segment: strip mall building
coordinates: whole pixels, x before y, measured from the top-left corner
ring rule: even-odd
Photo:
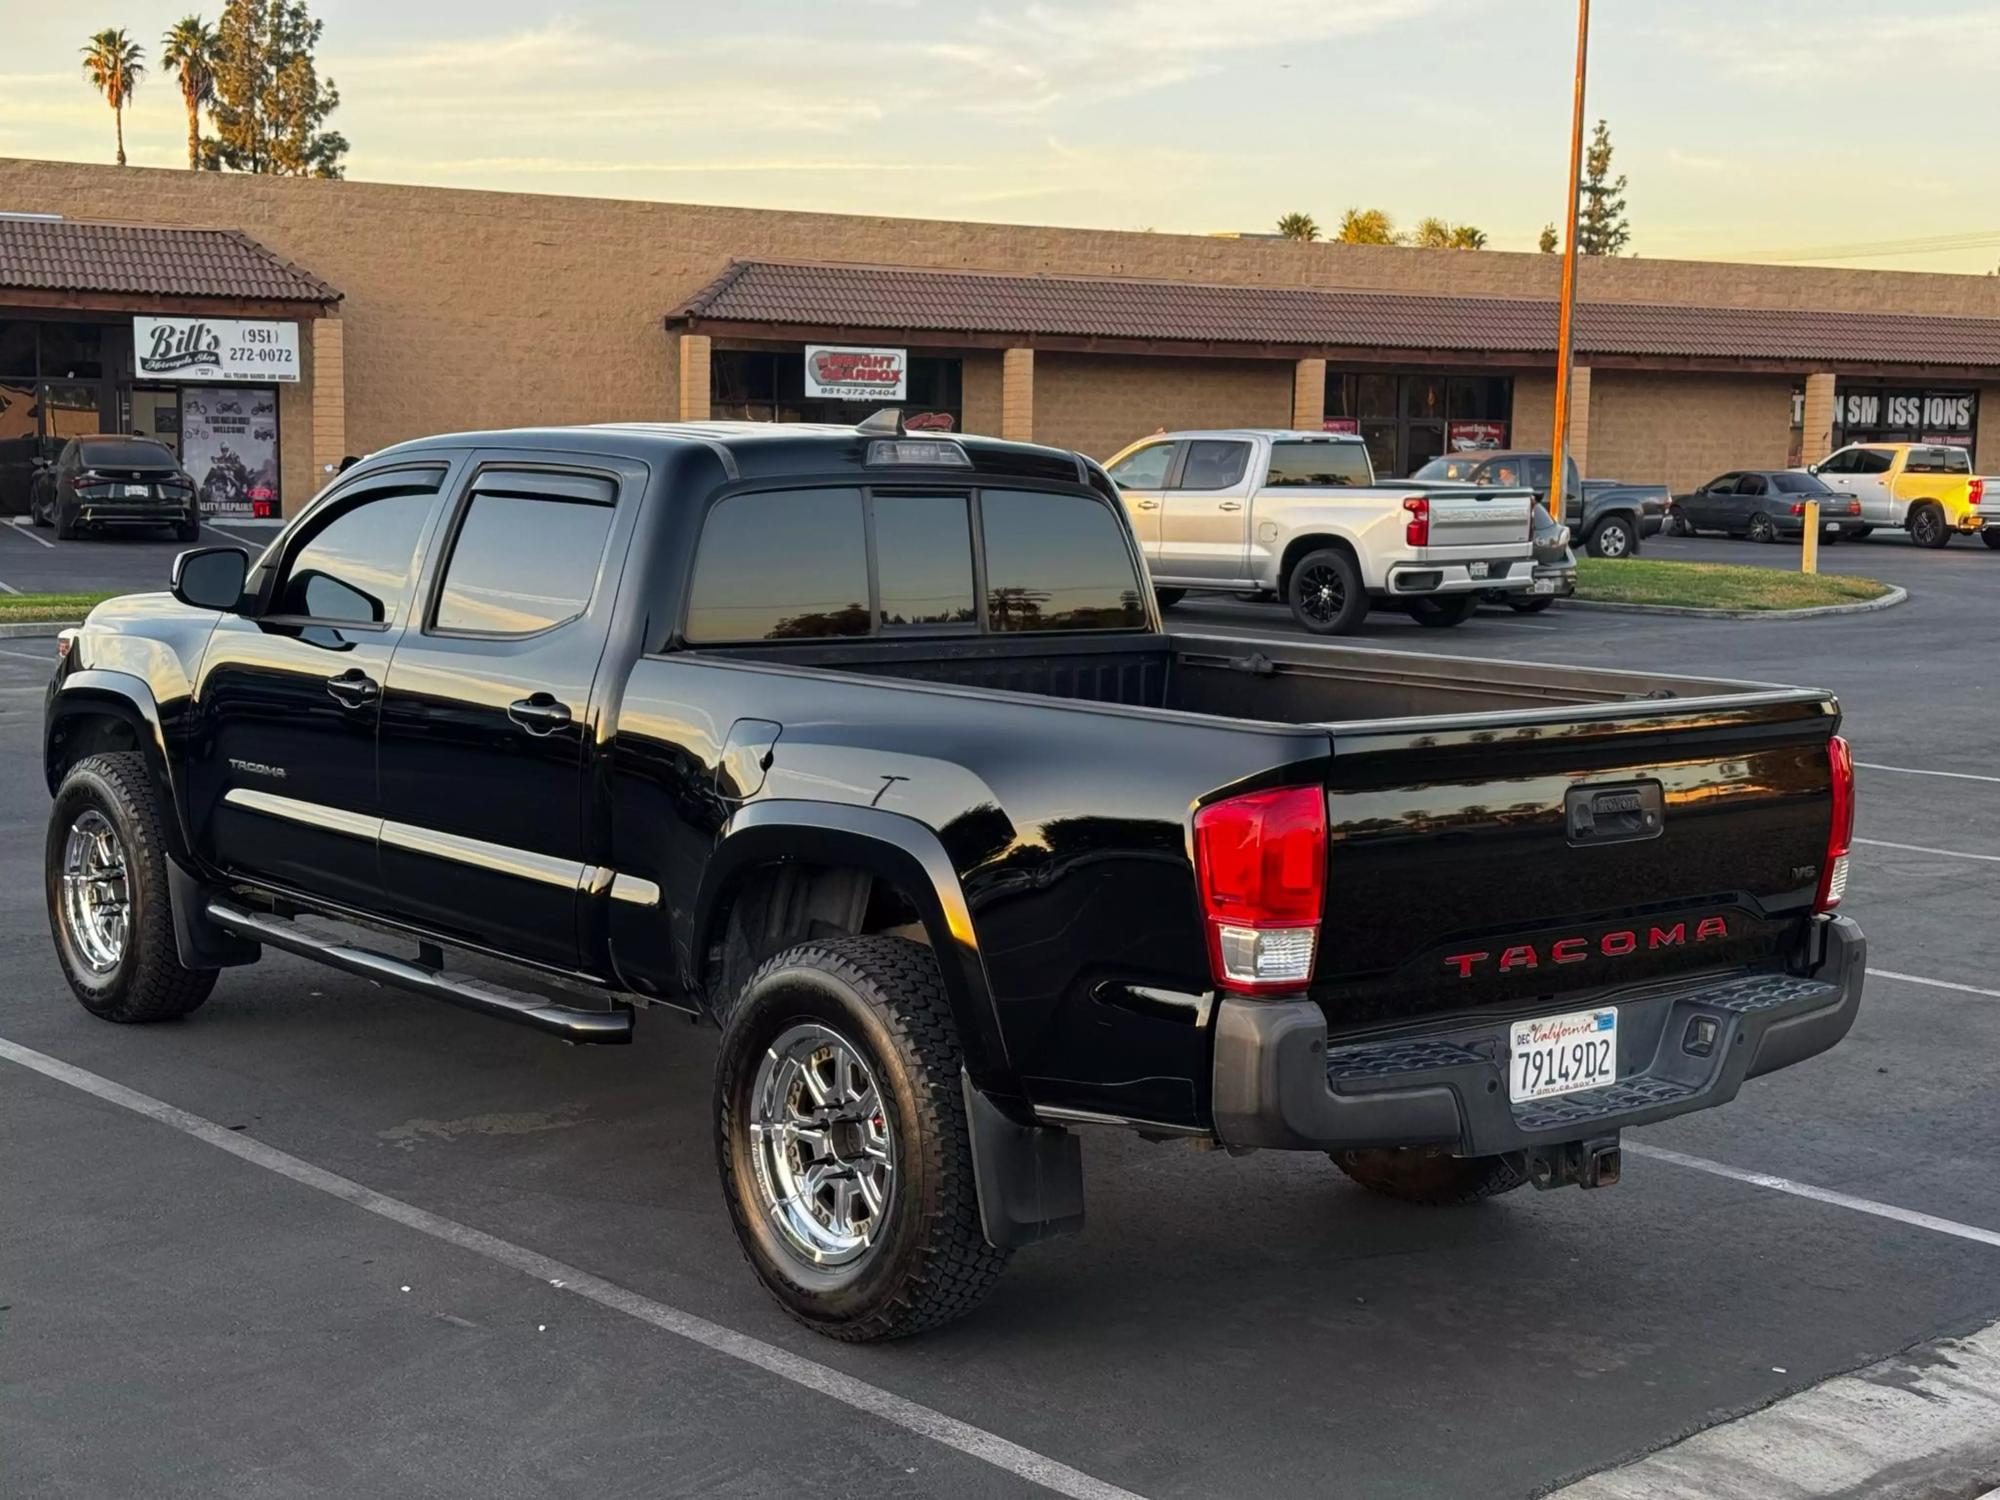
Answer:
[[[0,160],[0,510],[32,447],[80,430],[145,430],[178,442],[243,443],[229,458],[280,514],[311,496],[328,464],[419,434],[456,429],[631,419],[851,420],[892,400],[928,424],[1055,443],[1102,457],[1160,427],[1284,425],[1359,431],[1385,474],[1403,474],[1450,446],[1545,446],[1551,426],[1557,266],[1553,257],[924,221]],[[1965,443],[1989,467],[2000,463],[2000,278],[1623,259],[1586,262],[1581,274],[1575,448],[1587,474],[1685,487],[1727,469],[1811,460],[1846,440],[1904,438]]]

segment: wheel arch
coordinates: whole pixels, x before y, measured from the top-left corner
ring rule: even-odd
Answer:
[[[85,669],[68,673],[50,699],[44,734],[44,774],[51,796],[58,790],[70,767],[90,755],[113,750],[134,750],[144,755],[157,793],[172,813],[165,825],[177,844],[174,854],[184,857],[191,846],[183,808],[174,793],[162,716],[149,684],[135,675],[104,669]]]
[[[704,1009],[714,1009],[709,995],[731,935],[731,926],[749,895],[787,871],[818,878],[867,877],[873,889],[860,911],[864,924],[849,931],[903,929],[864,925],[872,901],[885,894],[904,904],[923,941],[934,951],[959,1034],[968,1074],[986,1092],[1013,1097],[1017,1091],[967,903],[947,851],[935,832],[912,818],[872,808],[775,800],[743,806],[726,824],[704,872],[694,908],[688,949],[689,989]]]
[[[1360,552],[1353,538],[1339,531],[1314,529],[1301,532],[1288,540],[1281,555],[1277,576],[1277,590],[1281,600],[1285,597],[1292,571],[1304,557],[1318,550],[1336,550],[1344,552],[1354,564],[1365,589],[1369,585]]]

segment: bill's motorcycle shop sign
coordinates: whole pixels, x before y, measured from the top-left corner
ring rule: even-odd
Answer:
[[[206,318],[138,316],[133,319],[135,376],[140,380],[294,382],[300,379],[298,325],[291,322]]]
[[[907,396],[907,351],[903,349],[806,345],[804,353],[804,394],[809,398],[855,401],[901,401]]]

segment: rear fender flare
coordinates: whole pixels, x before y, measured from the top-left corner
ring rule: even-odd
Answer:
[[[175,853],[185,859],[192,846],[186,813],[174,791],[162,714],[150,685],[140,676],[108,669],[82,669],[66,675],[50,699],[45,727],[44,750],[45,779],[52,796],[60,787],[61,744],[70,721],[83,717],[111,717],[130,725],[139,749],[145,756],[161,803],[173,811],[168,824],[180,840]]]
[[[966,899],[948,853],[935,832],[917,820],[881,809],[774,799],[742,806],[726,823],[707,866],[696,901],[689,955],[691,989],[699,993],[699,965],[719,936],[735,892],[749,874],[767,866],[794,861],[864,870],[895,885],[915,906],[937,960],[959,1032],[967,1073],[982,1090],[1007,1098],[1017,1092]]]

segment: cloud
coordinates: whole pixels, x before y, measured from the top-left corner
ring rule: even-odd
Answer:
[[[1740,16],[1703,24],[1667,24],[1657,34],[1727,76],[1786,84],[1808,84],[1844,98],[1857,74],[1839,74],[1833,61],[1850,43],[1864,45],[1869,57],[1911,59],[1917,66],[1885,69],[1869,74],[1869,89],[1929,87],[1939,69],[1991,71],[2000,61],[2000,7],[1989,5],[1941,14],[1872,14],[1854,17],[1855,27],[1845,37],[1838,26],[1813,23],[1814,11],[1750,21]]]

